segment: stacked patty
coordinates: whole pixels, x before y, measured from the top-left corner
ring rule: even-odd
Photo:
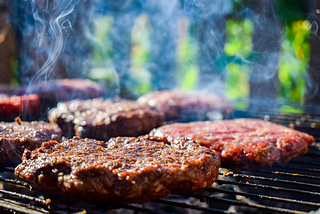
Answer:
[[[235,120],[211,121],[205,121],[186,123],[178,123],[166,125],[158,128],[151,131],[150,135],[156,138],[158,137],[167,139],[170,142],[185,138],[194,140],[201,145],[208,147],[216,151],[221,158],[222,164],[239,165],[253,164],[264,165],[271,165],[275,163],[285,163],[289,161],[293,158],[308,151],[308,146],[316,140],[312,136],[284,126],[261,120],[253,119],[233,119]]]
[[[41,146],[41,143],[52,140],[61,141],[62,133],[59,127],[55,124],[51,124],[41,121],[38,122],[0,122],[0,165],[7,166],[14,166],[21,162],[21,157],[24,149],[32,150]]]
[[[180,122],[207,120],[214,119],[215,112],[220,112],[223,116],[227,117],[232,113],[233,109],[233,104],[225,98],[219,95],[212,93],[188,92],[175,90],[171,91],[167,90],[161,91],[153,91],[143,95],[139,97],[137,101],[143,104],[147,104],[154,109],[159,111],[164,112],[166,121],[182,121]],[[221,120],[221,117],[217,118]]]
[[[49,113],[49,121],[53,123],[57,123],[62,130],[64,135],[68,137],[77,136],[102,140],[107,140],[112,137],[123,136],[137,136],[147,134],[152,129],[162,125],[163,123],[163,113],[153,110],[147,105],[140,104],[135,101],[129,100],[120,100],[116,99],[112,100],[107,100],[100,98],[88,100],[75,100],[59,103],[56,108],[52,109]]]
[[[112,138],[107,142],[90,139],[83,139],[78,137],[59,143],[53,141],[45,143],[39,148],[33,151],[26,150],[22,158],[22,162],[15,170],[15,174],[32,185],[36,189],[59,196],[63,195],[68,198],[97,203],[116,202],[127,202],[140,203],[158,198],[167,196],[170,192],[188,193],[206,189],[211,186],[218,176],[218,169],[221,161],[214,151],[201,146],[190,140],[180,140],[170,143],[162,139],[153,140],[146,136],[136,138],[132,137],[124,137]]]

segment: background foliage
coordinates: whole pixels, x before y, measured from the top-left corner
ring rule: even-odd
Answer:
[[[275,10],[282,25],[281,57],[280,59],[279,74],[280,88],[278,98],[287,101],[302,102],[304,97],[305,89],[305,78],[308,64],[310,47],[308,43],[310,23],[307,19],[306,6],[302,1],[281,0]],[[233,99],[247,97],[249,92],[249,87],[248,83],[250,72],[250,64],[253,53],[252,50],[252,41],[253,23],[246,16],[248,0],[235,0],[232,14],[226,24],[227,36],[225,47],[225,56],[228,62],[227,68],[226,85],[226,97]],[[148,62],[150,58],[150,42],[149,38],[152,27],[148,18],[145,14],[138,17],[132,30],[132,45],[131,66],[130,71],[134,85],[134,93],[141,94],[151,90],[150,79],[150,74],[148,70]],[[197,64],[197,58],[198,46],[196,37],[193,33],[192,26],[186,18],[182,17],[179,21],[179,33],[177,52],[177,74],[178,83],[177,88],[185,90],[192,90],[196,85],[197,76],[199,72],[199,68]],[[112,55],[112,46],[108,37],[112,24],[112,17],[100,17],[97,21],[98,28],[95,33],[96,43],[94,58],[95,62],[100,63],[104,63],[105,67],[101,72],[108,74],[112,66],[110,62]],[[101,77],[109,80],[112,76],[105,75]]]

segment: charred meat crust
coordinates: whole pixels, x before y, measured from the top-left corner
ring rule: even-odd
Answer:
[[[36,189],[59,196],[63,195],[68,198],[76,198],[88,202],[97,203],[120,202],[127,202],[140,203],[158,198],[164,197],[173,192],[186,193],[198,191],[210,187],[217,177],[220,164],[220,159],[212,150],[202,147],[190,140],[180,140],[170,145],[163,141],[152,140],[147,136],[137,138],[123,137],[113,138],[106,142],[76,137],[60,144],[52,141],[45,143],[39,148],[34,151],[25,151],[20,165],[16,167],[15,174],[32,185]]]
[[[21,159],[24,149],[32,150],[37,148],[41,146],[41,143],[52,140],[60,141],[62,137],[62,133],[60,128],[55,124],[50,124],[43,121],[33,122],[0,122],[0,164],[6,166],[14,166],[21,162]]]
[[[293,158],[308,151],[308,146],[316,140],[312,136],[284,126],[261,120],[253,119],[233,119],[233,120],[193,122],[184,124],[180,123],[171,124],[160,127],[151,131],[149,136],[165,138],[170,142],[181,138],[186,138],[196,140],[199,144],[215,150],[221,158],[222,164],[231,165],[246,165],[250,164],[265,165],[272,165],[275,163],[285,163],[289,161]]]
[[[69,137],[77,136],[97,139],[100,140],[107,140],[111,137],[124,136],[137,136],[147,134],[150,130],[159,126],[163,125],[164,117],[162,113],[151,109],[149,106],[140,104],[135,101],[119,99],[111,100],[107,100],[100,98],[95,99],[87,100],[75,100],[67,102],[62,102],[58,104],[57,108],[52,109],[49,113],[49,121],[53,123],[57,123],[63,132],[64,136]]]

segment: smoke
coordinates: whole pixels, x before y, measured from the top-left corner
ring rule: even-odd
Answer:
[[[13,0],[8,2],[11,12],[10,20],[16,36],[18,60],[19,66],[17,75],[21,84],[35,83],[39,81],[54,78],[66,78],[85,77],[88,65],[88,59],[91,52],[91,37],[92,19],[89,18],[92,16],[92,7],[93,1],[81,0],[31,0],[25,1]]]
[[[149,39],[151,45],[145,58],[145,64],[150,75],[146,79],[150,80],[150,90],[157,90],[172,89],[180,86],[185,71],[177,71],[177,55],[179,19],[187,19],[198,48],[194,56],[199,71],[197,77],[197,90],[202,90],[224,94],[227,75],[227,65],[231,62],[225,54],[226,30],[227,17],[232,13],[234,1],[227,0],[118,0],[27,0],[23,1],[13,0],[7,2],[12,11],[11,22],[16,34],[18,46],[18,58],[19,64],[18,75],[20,84],[35,83],[39,81],[54,78],[88,78],[90,69],[96,73],[101,72],[110,72],[110,76],[114,77],[114,85],[120,88],[120,94],[128,97],[132,96],[133,88],[142,83],[133,76],[132,67],[132,50],[133,44],[131,34],[136,18],[142,14],[148,16],[152,27]],[[253,0],[243,2],[249,2],[250,6],[246,5],[238,12],[250,19],[254,25],[252,36],[253,48],[252,52],[253,58],[245,60],[244,64],[249,64],[252,70],[249,84],[252,86],[250,93],[253,97],[264,97],[273,98],[277,96],[279,87],[278,76],[281,41],[281,27],[275,9],[277,1],[261,1]],[[93,63],[94,45],[97,45],[94,37],[95,27],[100,28],[93,23],[98,16],[108,16],[113,17],[112,27],[105,37],[110,40],[112,52],[101,64],[105,67],[110,65],[111,69],[91,69]],[[247,58],[236,54],[234,58]]]
[[[66,17],[74,11],[75,5],[80,1],[70,1],[65,4],[57,4],[62,8],[54,8],[53,7],[53,12],[59,11],[57,14],[53,14],[53,18],[49,18],[49,20],[45,20],[45,18],[41,16],[39,9],[35,11],[33,16],[36,22],[40,22],[40,32],[36,36],[39,40],[38,48],[42,49],[41,48],[47,41],[45,41],[46,32],[51,31],[52,35],[50,35],[51,41],[49,41],[49,48],[50,52],[48,57],[45,62],[36,73],[32,78],[32,80],[38,80],[47,79],[50,74],[54,70],[50,70],[59,57],[63,47],[64,43],[64,31],[69,30],[67,29],[72,29],[72,25],[69,18],[65,19]],[[44,3],[46,4],[44,9],[43,7],[45,13],[52,12],[49,8],[48,1]],[[49,23],[50,30],[46,31],[46,22],[50,22]],[[32,3],[36,8],[37,6],[35,3],[39,3],[35,0]],[[43,16],[51,16],[51,14],[46,14]],[[57,16],[57,18],[54,17]]]
[[[320,95],[319,94],[319,79],[320,79],[318,63],[319,59],[319,49],[316,47],[311,47],[310,54],[311,55],[310,60],[310,64],[309,71],[307,75],[306,82],[307,94],[306,92],[305,102],[310,103],[318,103]],[[311,44],[318,43],[319,43],[320,39],[319,34],[319,27],[317,17],[312,17],[313,21],[311,22],[310,29],[310,36]]]
[[[248,14],[254,25],[252,36],[253,49],[252,52],[255,56],[252,61],[250,79],[250,98],[261,98],[273,100],[277,98],[279,82],[278,78],[279,64],[281,41],[281,31],[279,19],[277,17],[274,8],[278,2],[273,1],[252,1],[252,4]]]
[[[88,72],[92,63],[92,50],[94,27],[93,23],[98,11],[99,15],[113,17],[113,26],[110,33],[112,42],[112,61],[119,78],[122,96],[132,92],[132,84],[126,82],[135,80],[131,77],[131,31],[138,15],[147,14],[153,29],[149,39],[151,44],[149,61],[145,63],[151,75],[152,90],[174,89],[179,82],[176,72],[178,21],[182,16],[186,16],[203,27],[203,34],[199,34],[199,53],[198,61],[200,68],[199,86],[211,90],[217,91],[225,77],[225,71],[215,64],[220,59],[224,60],[222,56],[225,35],[224,30],[225,20],[219,25],[219,19],[232,10],[231,1],[218,0],[214,1],[191,1],[165,0],[161,1],[151,0],[146,2],[138,0],[109,1],[69,0],[34,0],[22,1],[14,0],[8,2],[12,11],[11,22],[17,36],[19,67],[18,71],[19,83],[24,84],[36,83],[39,81],[54,78],[61,78],[88,77]],[[211,19],[217,20],[213,25]],[[219,87],[209,87],[213,84]]]

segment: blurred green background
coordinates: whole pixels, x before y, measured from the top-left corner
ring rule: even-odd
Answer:
[[[280,88],[278,98],[285,101],[301,103],[303,100],[305,92],[305,78],[308,65],[310,47],[309,42],[309,33],[310,23],[306,18],[302,10],[301,1],[293,2],[286,0],[282,0],[276,9],[282,28],[282,34],[279,73]],[[227,68],[226,84],[226,96],[234,100],[240,98],[248,97],[249,93],[249,86],[250,64],[252,56],[252,40],[253,22],[244,16],[239,15],[244,8],[246,0],[239,1],[234,1],[234,9],[226,24],[227,36],[224,50],[225,56],[228,62]],[[150,74],[147,67],[147,64],[150,58],[150,48],[151,44],[149,39],[152,28],[149,18],[145,15],[139,15],[131,32],[132,43],[131,50],[132,50],[130,71],[134,85],[134,93],[141,94],[151,90]],[[176,75],[179,80],[177,88],[185,90],[191,90],[196,87],[197,78],[199,71],[197,60],[198,45],[192,30],[190,23],[186,17],[179,20],[178,29],[177,64],[177,71]],[[111,70],[112,45],[108,36],[113,22],[111,17],[99,17],[96,22],[98,27],[95,33],[96,43],[94,56],[94,60],[97,64],[102,63],[106,64],[105,70]],[[97,70],[91,74],[95,78],[102,78],[109,79],[108,72]],[[99,77],[99,73],[104,75]]]

